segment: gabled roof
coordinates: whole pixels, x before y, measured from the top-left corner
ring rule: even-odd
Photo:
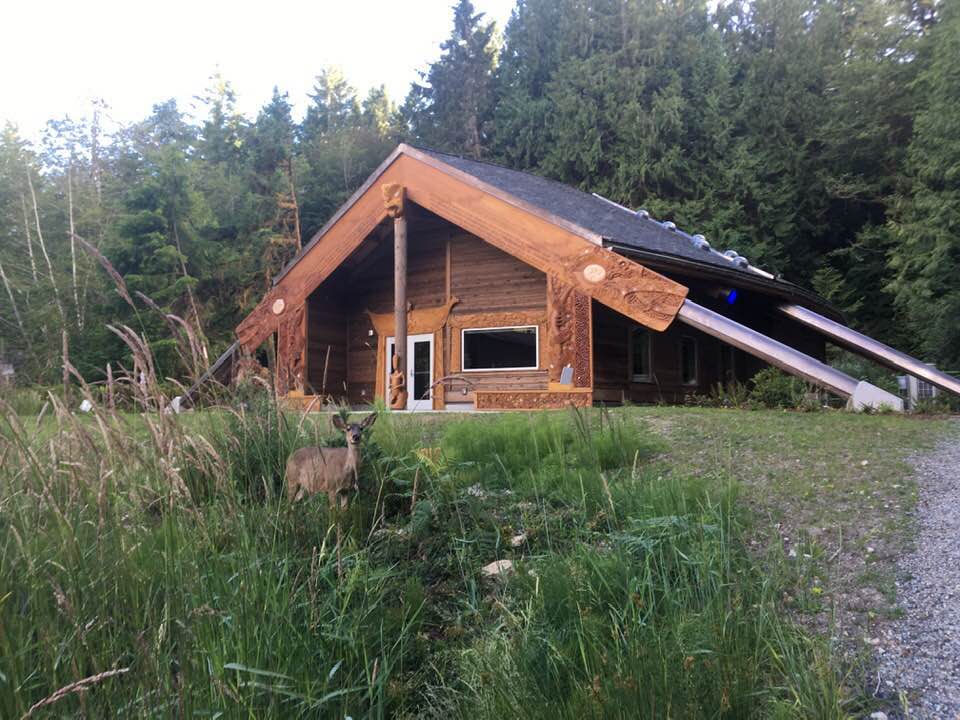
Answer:
[[[718,252],[703,235],[692,235],[676,227],[675,223],[653,219],[645,210],[632,211],[610,200],[528,172],[511,169],[491,162],[474,160],[431,149],[400,144],[371,175],[357,191],[311,239],[294,259],[275,276],[274,283],[278,283],[326,233],[337,221],[377,180],[398,156],[406,155],[429,159],[453,171],[472,178],[505,198],[554,222],[561,222],[576,233],[592,241],[608,245],[641,261],[681,270],[697,269],[722,281],[739,282],[769,290],[816,306],[825,314],[839,318],[839,313],[821,297],[808,290],[758,269],[734,251]]]

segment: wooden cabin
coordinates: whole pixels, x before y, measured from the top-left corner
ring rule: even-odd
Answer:
[[[397,409],[528,409],[626,402],[677,402],[732,381],[746,381],[772,357],[739,340],[729,344],[708,324],[689,322],[684,307],[708,308],[711,317],[728,319],[818,365],[826,353],[823,336],[775,311],[783,303],[798,305],[835,319],[838,314],[819,296],[754,268],[735,253],[720,254],[704,239],[605,199],[532,174],[401,144],[277,277],[271,291],[237,329],[237,349],[252,352],[273,337],[276,349],[276,386],[295,403],[309,403],[316,395],[360,406],[381,398]]]

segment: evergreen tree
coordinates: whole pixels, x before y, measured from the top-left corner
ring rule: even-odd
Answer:
[[[354,122],[359,110],[355,87],[351,86],[340,69],[335,67],[329,67],[323,69],[316,78],[313,91],[309,96],[311,101],[300,129],[300,137],[306,145],[318,138],[330,135],[348,127]]]
[[[442,55],[423,76],[424,83],[414,85],[405,103],[404,113],[409,123],[413,139],[435,148],[479,158],[485,154],[489,139],[489,123],[493,107],[493,76],[496,60],[493,23],[484,21],[484,13],[476,12],[471,0],[459,0],[455,7],[452,35],[441,45]]]
[[[960,367],[960,253],[960,64],[960,11],[955,3],[946,3],[940,23],[930,33],[931,61],[917,80],[924,101],[914,121],[914,134],[908,149],[906,170],[908,185],[898,204],[894,229],[897,244],[891,248],[890,265],[896,276],[891,288],[903,319],[914,332],[917,349],[930,359],[952,368]]]

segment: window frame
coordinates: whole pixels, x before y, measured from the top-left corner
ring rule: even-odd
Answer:
[[[698,386],[700,382],[699,351],[699,345],[696,338],[688,335],[683,335],[679,339],[680,381],[681,385],[688,387]],[[684,380],[683,375],[684,353],[684,342],[689,342],[693,349],[693,365],[694,375],[691,380]]]
[[[628,378],[631,383],[653,383],[653,359],[652,354],[653,338],[651,330],[643,326],[637,325],[628,329]],[[648,372],[645,374],[634,374],[634,367],[635,352],[634,347],[634,335],[640,331],[645,332],[647,339],[646,351]]]
[[[539,334],[541,329],[538,324],[499,326],[489,327],[463,327],[460,331],[460,372],[466,373],[489,372],[530,371],[540,370]],[[535,365],[529,366],[494,368],[476,368],[466,369],[465,364],[465,357],[466,349],[465,336],[469,332],[504,330],[524,330],[532,328],[534,332]]]

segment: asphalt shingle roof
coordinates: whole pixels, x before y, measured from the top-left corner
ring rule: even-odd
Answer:
[[[697,244],[698,239],[678,229],[671,229],[672,224],[666,224],[619,207],[606,200],[561,183],[526,172],[509,169],[495,164],[468,159],[424,148],[417,147],[420,151],[507,193],[601,236],[609,242],[638,249],[730,269],[742,269],[718,252],[704,249]]]

